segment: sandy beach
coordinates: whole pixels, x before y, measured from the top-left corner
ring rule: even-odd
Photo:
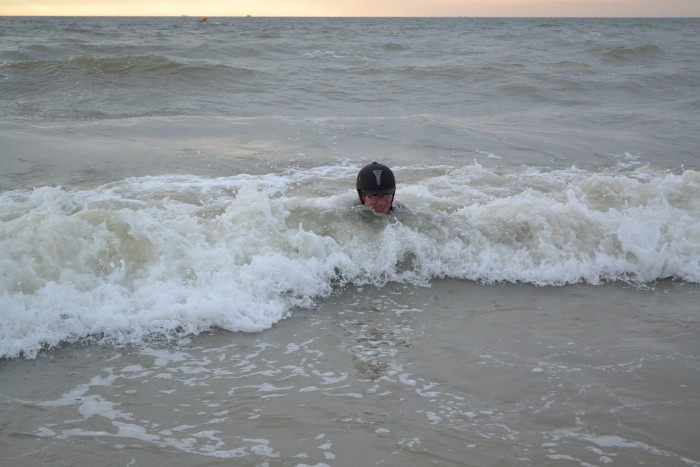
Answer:
[[[1,466],[79,465],[96,464],[115,466],[296,465],[474,465],[700,465],[700,451],[695,441],[700,415],[697,389],[700,385],[700,324],[693,307],[700,297],[698,286],[669,282],[642,289],[622,285],[553,287],[486,285],[439,279],[427,287],[392,286],[346,290],[308,310],[298,310],[270,330],[256,334],[214,332],[185,341],[121,348],[78,344],[48,351],[33,361],[13,360],[0,363]]]

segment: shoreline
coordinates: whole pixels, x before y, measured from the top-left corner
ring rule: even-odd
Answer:
[[[613,459],[617,462],[700,466],[700,454],[691,438],[700,419],[700,404],[694,390],[700,383],[700,319],[692,308],[700,294],[698,285],[668,282],[646,290],[617,285],[549,287],[522,285],[485,285],[444,278],[424,288],[393,284],[381,288],[349,288],[309,309],[300,310],[258,335],[215,331],[180,343],[123,348],[72,345],[39,359],[0,362],[3,432],[0,441],[8,466],[34,450],[67,463],[83,463],[96,456],[114,459],[114,465],[152,465],[158,459],[183,465],[199,465],[205,458],[238,459],[244,465],[293,465],[406,464],[479,465],[497,462],[539,464],[562,458],[599,465]]]

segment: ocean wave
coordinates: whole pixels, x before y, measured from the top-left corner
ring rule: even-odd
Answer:
[[[641,285],[668,278],[700,284],[700,173],[689,170],[679,174],[643,172],[592,173],[575,169],[560,171],[527,170],[519,173],[500,173],[475,165],[451,170],[398,166],[397,171],[406,182],[396,194],[409,207],[387,217],[353,206],[355,196],[352,189],[337,191],[337,187],[353,177],[356,167],[326,167],[255,176],[243,175],[215,179],[191,176],[165,176],[128,179],[93,189],[40,188],[30,191],[13,190],[0,193],[0,356],[33,356],[43,347],[93,336],[112,342],[137,342],[155,335],[195,334],[214,327],[255,333],[270,327],[298,307],[308,307],[347,284],[380,286],[392,280],[421,286],[443,276],[486,283],[509,282],[550,286],[617,281]]]
[[[644,44],[642,45],[616,45],[603,48],[599,48],[594,52],[600,53],[607,59],[620,64],[632,64],[662,57],[664,53],[663,48],[655,44]]]
[[[671,20],[605,20],[403,19],[371,19],[231,18],[206,24],[191,18],[26,18],[2,21],[9,33],[8,46],[0,54],[0,79],[4,85],[0,100],[0,116],[25,121],[70,121],[162,115],[216,115],[220,116],[287,115],[332,115],[415,114],[417,109],[453,115],[490,115],[492,103],[502,109],[531,105],[534,112],[546,104],[567,113],[569,104],[580,104],[615,113],[617,109],[643,104],[650,110],[671,100],[681,101],[693,95],[698,77],[692,33],[693,21],[682,23]],[[522,98],[513,107],[512,97]]]
[[[410,48],[405,45],[393,42],[387,42],[381,45],[381,46],[383,50],[395,52],[393,51],[401,51],[410,50]]]
[[[112,57],[88,56],[67,57],[59,59],[31,60],[0,65],[0,76],[3,82],[4,92],[1,99],[5,105],[2,113],[36,119],[68,119],[123,118],[148,115],[173,115],[195,113],[205,104],[227,102],[221,96],[238,92],[262,92],[266,82],[264,73],[253,69],[208,62],[204,60],[194,62],[178,61],[156,55],[143,55]]]
[[[193,64],[180,62],[156,55],[106,57],[92,56],[72,56],[59,59],[22,61],[3,65],[5,72],[16,73],[18,81],[29,76],[40,79],[44,77],[52,78],[63,77],[71,73],[96,76],[107,76],[112,75],[121,77],[128,76],[139,78],[146,74],[169,76],[206,76],[207,74],[223,70],[230,74],[243,77],[250,77],[256,72],[246,68],[229,67],[218,64],[211,65],[204,63]]]

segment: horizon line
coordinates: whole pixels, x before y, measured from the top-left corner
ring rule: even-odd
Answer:
[[[629,16],[625,15],[605,16],[557,15],[550,16],[534,15],[530,16],[526,15],[502,16],[443,15],[429,16],[424,15],[406,16],[384,15],[323,15],[319,16],[307,15],[195,15],[184,14],[180,15],[97,15],[65,14],[37,14],[33,15],[15,14],[0,14],[0,18],[29,18],[38,17],[91,18],[203,18],[213,19],[220,18],[240,18],[244,19],[265,18],[274,18],[343,19],[419,19],[423,18],[438,19],[444,18],[485,19],[700,19],[700,15],[696,16]]]

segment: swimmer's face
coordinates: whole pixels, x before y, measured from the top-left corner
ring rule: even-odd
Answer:
[[[393,198],[393,193],[387,193],[373,194],[361,193],[362,200],[367,207],[378,213],[384,214],[388,214],[391,209]]]

